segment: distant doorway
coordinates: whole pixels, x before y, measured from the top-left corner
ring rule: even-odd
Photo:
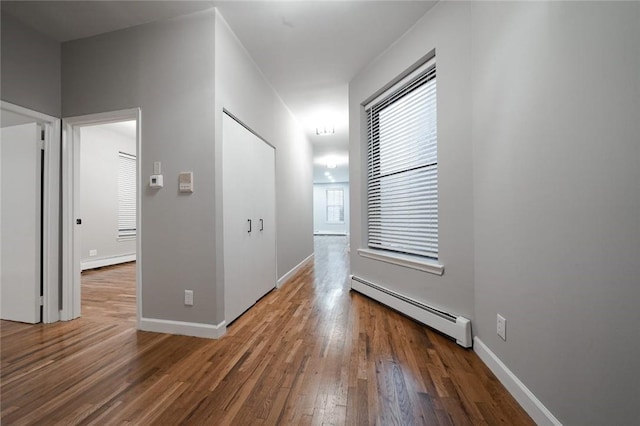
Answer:
[[[314,235],[348,235],[349,229],[349,182],[316,183],[313,184],[314,224]]]

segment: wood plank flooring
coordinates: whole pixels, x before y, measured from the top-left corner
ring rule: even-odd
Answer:
[[[345,249],[346,237],[316,237],[315,264],[305,268],[280,289],[270,293],[231,325],[222,339],[212,340],[135,331],[135,276],[133,264],[96,270],[83,275],[83,318],[49,325],[31,325],[2,321],[0,406],[2,425],[43,424],[92,424],[295,425],[309,424],[328,425],[453,425],[486,424],[530,425],[534,423],[472,351],[463,349],[450,340],[348,289],[347,275],[349,268]]]

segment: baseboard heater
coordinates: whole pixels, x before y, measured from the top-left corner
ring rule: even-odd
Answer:
[[[457,344],[463,347],[468,348],[472,346],[471,321],[464,317],[455,315],[430,306],[378,285],[352,275],[351,278],[351,288],[356,291],[365,295],[410,317],[455,339]]]

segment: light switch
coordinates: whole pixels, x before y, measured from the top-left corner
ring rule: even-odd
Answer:
[[[161,162],[158,161],[153,163],[153,174],[156,175],[160,175],[161,173]]]

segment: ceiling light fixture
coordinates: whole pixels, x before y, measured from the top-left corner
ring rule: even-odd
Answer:
[[[326,136],[331,135],[335,133],[335,129],[334,126],[324,126],[320,127],[316,127],[316,134],[319,136]]]

